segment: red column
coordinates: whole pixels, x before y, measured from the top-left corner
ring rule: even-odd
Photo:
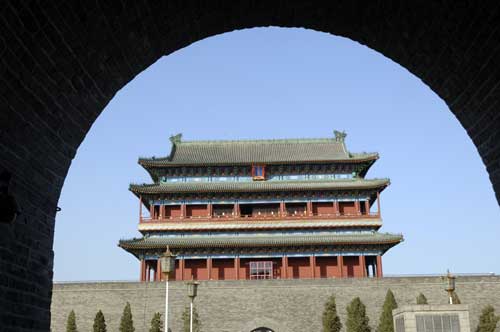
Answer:
[[[308,201],[306,205],[307,214],[308,216],[312,216],[313,213],[312,208],[312,202],[310,201]]]
[[[313,254],[311,257],[310,255],[310,261],[311,277],[314,278],[315,278],[315,272],[316,258]]]
[[[145,281],[145,260],[143,259],[141,259],[140,264],[140,281],[143,282]]]
[[[236,280],[239,280],[239,274],[240,262],[240,258],[238,257],[237,256],[234,260],[235,276]]]
[[[157,261],[156,270],[155,282],[156,281],[161,281],[161,275],[162,277],[161,268],[161,262],[159,258]]]
[[[154,219],[155,218],[154,213],[154,206],[152,203],[150,206],[150,215],[151,219]]]
[[[355,202],[355,204],[356,214],[359,215],[361,215],[361,212],[360,203],[357,199]]]
[[[165,205],[160,205],[160,212],[159,212],[160,214],[159,219],[163,219],[165,215]]]
[[[338,216],[340,215],[339,203],[340,202],[336,201],[334,203],[335,214]]]
[[[282,259],[281,276],[282,279],[287,279],[288,277],[287,273],[288,271],[288,258],[287,256],[283,256]]]
[[[365,210],[367,215],[370,215],[370,208],[369,199],[365,201]]]
[[[185,261],[183,258],[179,260],[180,279],[180,280],[184,280],[184,273]]]
[[[337,256],[337,260],[339,272],[340,278],[341,278],[345,277],[343,275],[343,256],[339,256],[341,255]]]
[[[211,280],[212,270],[212,258],[207,258],[207,263],[206,261],[207,266],[207,270],[208,280]]]
[[[285,216],[286,214],[285,205],[284,201],[281,201],[280,204],[280,214],[281,216]]]
[[[376,258],[376,277],[380,278],[383,277],[382,266],[382,260],[380,255],[377,255]]]
[[[187,217],[186,216],[186,206],[185,204],[181,204],[181,218]]]
[[[378,214],[379,218],[381,215],[380,199],[380,192],[377,192],[377,200]]]
[[[213,206],[210,202],[208,205],[207,203],[207,214],[209,218],[211,218],[213,214]]]
[[[359,256],[359,261],[362,269],[362,273],[361,277],[365,277],[367,276],[366,269],[366,262],[365,257],[366,256],[363,255]]]

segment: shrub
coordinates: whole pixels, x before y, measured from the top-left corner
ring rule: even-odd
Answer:
[[[355,297],[347,307],[347,315],[346,328],[346,332],[371,332],[369,325],[369,319],[366,314],[366,307],[362,302],[359,297]]]
[[[105,320],[105,318],[101,310],[99,310],[96,315],[94,321],[93,328],[93,332],[106,332],[107,330]]]
[[[490,305],[486,305],[488,306],[484,307],[479,318],[479,323],[476,329],[476,332],[494,332],[498,323],[500,319],[500,316],[495,315],[495,313],[494,308]]]
[[[74,311],[72,309],[68,316],[66,328],[66,332],[77,332],[76,320],[76,316]]]
[[[416,303],[420,305],[423,305],[428,304],[427,299],[424,294],[420,293],[417,297],[416,299]]]
[[[455,304],[461,304],[460,298],[459,298],[457,293],[454,290],[452,293],[452,303]]]
[[[161,314],[158,312],[156,312],[153,317],[151,321],[151,325],[150,332],[162,332],[163,330],[163,326],[161,319]]]
[[[342,326],[340,319],[337,313],[335,298],[334,296],[331,296],[327,302],[326,301],[325,307],[322,318],[323,326],[323,332],[338,332],[341,330]]]
[[[385,300],[383,306],[382,312],[380,317],[379,324],[377,330],[379,332],[394,332],[394,328],[392,310],[398,307],[394,296],[391,290],[389,289],[386,294]]]
[[[190,330],[190,310],[189,306],[187,306],[184,311],[182,315],[183,325],[183,332],[189,332]],[[201,332],[201,324],[198,313],[197,312],[196,307],[193,307],[193,332]]]
[[[133,319],[130,304],[127,302],[123,311],[123,313],[121,319],[119,331],[122,332],[134,332],[135,330],[134,326],[133,325]]]

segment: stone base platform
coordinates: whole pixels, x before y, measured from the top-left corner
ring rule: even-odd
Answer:
[[[346,307],[353,297],[359,297],[366,304],[371,326],[376,328],[386,291],[390,288],[394,293],[399,306],[415,304],[417,295],[421,292],[427,297],[429,304],[446,304],[448,298],[444,288],[444,283],[440,277],[386,277],[379,279],[338,279],[206,281],[200,283],[195,303],[205,332],[249,332],[259,327],[266,327],[276,332],[312,332],[321,331],[321,317],[325,302],[331,294],[336,296],[338,312],[345,327]],[[67,317],[70,310],[75,310],[79,331],[90,331],[96,312],[100,309],[104,313],[109,331],[117,331],[124,305],[128,300],[131,304],[136,332],[147,332],[154,312],[164,312],[164,300],[165,284],[158,282],[147,283],[131,282],[96,282],[92,283],[56,283],[53,288],[52,309],[52,332],[64,332]],[[457,292],[463,304],[469,304],[471,329],[475,329],[480,311],[484,305],[491,304],[500,312],[500,276],[458,276],[457,281]],[[184,308],[189,302],[187,295],[185,282],[177,281],[170,283],[170,326],[173,332],[180,332],[182,324],[181,316]]]

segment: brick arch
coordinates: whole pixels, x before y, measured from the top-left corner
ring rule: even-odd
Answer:
[[[265,327],[260,327],[258,328],[257,328],[251,331],[252,332],[275,332],[269,328]]]
[[[187,1],[11,1],[0,2],[0,173],[6,172],[12,175],[8,190],[16,199],[22,213],[13,225],[0,224],[0,325],[9,330],[48,331],[53,258],[52,243],[57,203],[66,174],[79,145],[99,114],[119,89],[159,58],[204,38],[238,29],[270,26],[301,27],[343,36],[372,48],[406,68],[424,82],[444,100],[472,139],[487,169],[498,200],[500,200],[500,114],[497,110],[500,100],[500,47],[500,29],[496,29],[500,11],[496,3],[471,1],[464,5],[450,0],[441,2],[409,1],[364,2],[359,0],[345,1],[280,1],[252,0],[207,2]]]

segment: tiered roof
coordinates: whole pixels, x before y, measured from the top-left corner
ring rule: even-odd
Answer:
[[[173,146],[169,156],[161,158],[140,158],[138,163],[147,169],[155,167],[196,166],[230,165],[263,164],[317,163],[334,162],[372,162],[379,158],[377,153],[350,153],[344,143],[345,133],[335,132],[336,138],[302,139],[245,140],[189,141],[181,141],[182,134],[170,137]]]
[[[129,240],[121,240],[118,245],[125,249],[160,249],[168,246],[171,248],[219,248],[236,247],[283,246],[326,245],[387,244],[393,246],[403,241],[403,236],[399,234],[395,234],[372,232],[358,232],[360,233],[314,234],[309,235],[301,234],[256,234],[248,235],[242,234],[234,235],[219,235],[213,234],[176,237],[156,236],[146,237]]]
[[[188,193],[229,192],[268,192],[316,190],[341,190],[364,189],[382,189],[390,184],[390,179],[374,179],[370,180],[364,179],[348,179],[346,180],[312,181],[263,181],[241,182],[186,182],[162,183],[135,185],[130,185],[130,190],[137,195],[144,194]]]
[[[390,184],[389,179],[364,179],[364,175],[368,169],[378,158],[378,153],[350,153],[345,146],[345,133],[335,131],[335,138],[220,141],[182,141],[181,134],[171,137],[172,147],[170,156],[161,158],[142,158],[138,161],[153,176],[154,184],[132,184],[129,189],[137,196],[145,197],[166,196],[181,194],[191,197],[201,194],[221,193],[221,196],[228,196],[223,193],[240,193],[251,196],[256,195],[260,197],[260,193],[301,192],[338,192],[342,194],[349,191],[379,192]],[[340,220],[255,220],[251,222],[236,220],[218,220],[214,218],[210,222],[187,219],[181,222],[165,220],[158,223],[153,222],[140,224],[139,230],[145,234],[143,238],[119,241],[119,246],[135,254],[145,250],[162,250],[167,247],[187,251],[208,248],[220,249],[227,248],[286,247],[290,249],[297,246],[323,247],[328,246],[350,247],[355,246],[375,246],[384,252],[404,239],[401,235],[375,232],[382,224],[381,218],[360,218]],[[355,168],[359,176],[351,179],[240,181],[159,182],[158,175],[165,171],[160,169],[172,167],[168,172],[175,174],[183,173],[192,174],[189,170],[212,167],[218,169],[233,165],[242,168],[252,165],[271,165],[271,174],[282,166],[294,168],[298,164],[315,167],[321,163],[332,164],[337,170],[337,163],[344,163],[339,169],[348,169]],[[298,232],[278,233],[273,231],[278,229],[295,230],[309,230],[309,232]],[[333,228],[353,228],[352,232],[336,232]],[[142,202],[148,206],[148,198]],[[181,232],[182,236],[172,235]],[[165,231],[172,236],[165,236]]]

